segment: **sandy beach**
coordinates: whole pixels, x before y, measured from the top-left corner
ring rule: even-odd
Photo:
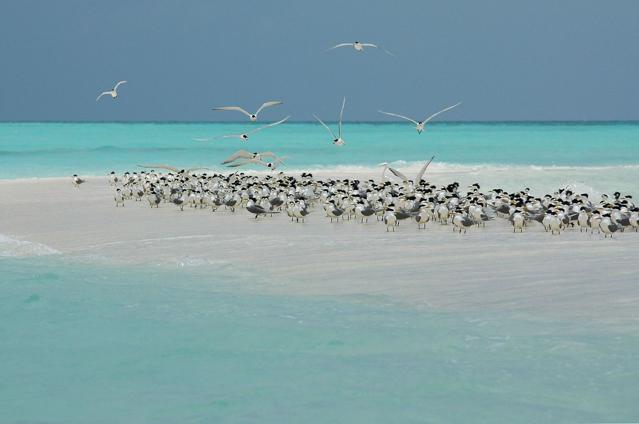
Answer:
[[[612,239],[571,230],[553,237],[539,225],[533,225],[522,234],[514,234],[506,221],[501,219],[489,223],[487,228],[471,228],[467,234],[452,233],[451,226],[430,223],[425,230],[418,230],[414,222],[404,222],[392,234],[375,220],[362,224],[354,220],[331,223],[317,207],[304,224],[292,223],[286,215],[255,219],[243,209],[235,212],[185,209],[182,213],[172,204],[161,204],[159,209],[150,209],[147,202],[128,201],[125,208],[115,208],[110,187],[105,178],[92,178],[77,191],[67,178],[0,181],[3,204],[0,210],[0,233],[10,237],[3,242],[20,246],[24,253],[58,253],[71,260],[131,264],[149,264],[168,267],[224,266],[237,273],[260,276],[261,283],[248,289],[278,293],[327,296],[378,296],[382,300],[441,310],[507,311],[543,318],[589,319],[601,322],[634,325],[639,317],[635,306],[639,298],[635,255],[639,244],[639,235],[633,232],[618,234]],[[374,176],[354,175],[361,178]]]

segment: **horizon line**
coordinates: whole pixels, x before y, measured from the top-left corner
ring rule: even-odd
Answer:
[[[68,120],[0,120],[0,124],[34,124],[57,123],[82,124],[243,124],[241,123],[256,124],[245,120],[221,121],[177,120]],[[639,124],[639,119],[625,120],[614,120],[599,119],[595,120],[456,120],[446,121],[442,120],[428,123],[429,125],[446,124],[527,124],[541,123],[556,124],[562,123],[564,124],[615,123],[620,123]],[[381,121],[358,120],[354,121],[343,121],[344,123],[357,124],[395,124],[399,123],[406,124],[404,120],[385,120]],[[291,121],[285,122],[291,124],[300,124],[317,123],[313,120],[301,120],[299,121]],[[262,120],[261,123],[267,123],[271,120]],[[338,121],[325,121],[333,123]]]

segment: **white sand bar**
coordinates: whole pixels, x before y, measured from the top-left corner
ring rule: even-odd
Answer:
[[[419,230],[414,222],[403,222],[394,233],[387,233],[384,226],[373,219],[367,224],[350,221],[331,223],[317,207],[304,224],[292,223],[285,214],[256,220],[243,209],[236,212],[185,209],[182,213],[173,204],[161,204],[159,209],[150,209],[147,202],[127,201],[125,208],[114,208],[112,189],[104,178],[92,178],[77,191],[66,179],[0,180],[0,233],[14,239],[43,244],[69,257],[118,263],[160,264],[173,267],[181,265],[224,264],[239,272],[262,273],[270,283],[261,283],[256,289],[291,294],[318,295],[380,295],[395,301],[444,310],[493,310],[516,311],[541,317],[579,318],[635,326],[639,317],[639,266],[637,262],[639,233],[616,234],[612,240],[574,230],[553,237],[535,222],[522,234],[514,234],[505,219],[489,222],[487,228],[471,228],[467,234],[453,233],[451,226],[429,223],[426,230]]]

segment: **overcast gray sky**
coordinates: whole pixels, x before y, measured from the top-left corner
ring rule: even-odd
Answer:
[[[346,120],[382,120],[378,108],[417,117],[462,100],[464,105],[442,118],[454,120],[639,120],[639,1],[548,0],[346,1],[330,0],[314,1],[94,0],[3,0],[0,12],[0,120],[152,120],[197,121],[242,119],[231,112],[211,112],[209,107],[238,104],[254,109],[266,99],[283,99],[286,104],[268,118],[291,112],[294,120],[310,120],[315,112],[328,119],[336,115],[343,95],[348,97]],[[360,55],[347,48],[325,52],[333,44],[356,40],[378,43],[396,54],[392,57],[373,49]],[[95,96],[121,78],[130,82],[121,88],[121,99],[95,102]]]

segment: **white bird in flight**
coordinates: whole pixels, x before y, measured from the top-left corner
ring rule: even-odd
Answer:
[[[253,122],[257,121],[257,118],[261,111],[269,107],[279,105],[284,103],[281,101],[268,101],[263,103],[259,109],[254,113],[249,113],[244,109],[238,106],[234,106],[216,107],[211,110],[218,111],[238,111],[244,114],[249,117],[249,119]]]
[[[237,138],[243,141],[247,141],[250,135],[254,134],[264,129],[278,125],[288,120],[291,116],[288,116],[283,119],[279,121],[254,129],[246,133],[238,134],[233,134],[225,135],[207,139],[194,139],[197,141],[207,141],[224,138]]]
[[[358,41],[353,42],[355,43],[341,43],[334,46],[326,50],[328,51],[343,47],[353,47],[356,51],[361,53],[365,51],[363,50],[368,47],[377,48],[382,50],[389,55],[394,56],[391,52],[378,46],[378,45],[370,43],[362,43]]]
[[[287,157],[275,157],[271,162],[267,162],[259,158],[255,157],[252,158],[236,161],[227,165],[230,168],[234,168],[252,164],[260,165],[270,169],[271,170],[275,170],[279,165],[284,163],[284,159]]]
[[[333,144],[338,146],[342,146],[346,143],[342,138],[342,121],[344,108],[346,100],[344,96],[339,116],[338,127],[338,134],[336,135],[320,118],[315,115],[313,115],[317,121],[324,126],[333,138]]]
[[[150,164],[146,165],[136,165],[141,168],[158,169],[164,169],[170,171],[174,173],[183,173],[190,174],[195,171],[200,170],[212,170],[209,168],[204,167],[184,168],[180,168],[163,164]]]
[[[120,85],[127,83],[127,81],[119,81],[112,90],[107,91],[103,92],[96,98],[96,103],[102,96],[109,95],[114,99],[118,98],[118,95],[117,90]]]
[[[278,157],[274,153],[269,151],[263,152],[251,152],[244,150],[239,150],[232,154],[229,158],[225,159],[222,163],[224,165],[234,162],[240,159],[245,160],[254,160],[254,159],[259,161],[266,157],[271,157],[277,159]]]
[[[378,112],[391,116],[396,117],[412,122],[416,127],[417,133],[421,134],[424,129],[425,125],[437,116],[447,111],[452,109],[461,104],[461,102],[456,104],[448,107],[433,114],[429,116],[423,121],[417,121],[411,118],[401,115],[393,113],[382,111],[381,110]]]

